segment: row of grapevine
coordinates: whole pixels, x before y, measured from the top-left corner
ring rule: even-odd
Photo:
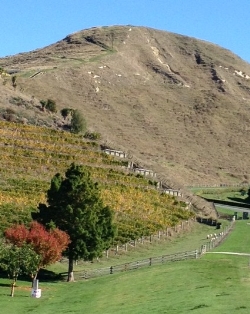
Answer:
[[[150,234],[176,224],[181,220],[187,219],[193,214],[185,209],[185,204],[168,195],[159,193],[152,182],[146,178],[131,174],[126,167],[127,163],[104,153],[97,149],[97,144],[88,143],[80,136],[65,132],[25,125],[8,123],[0,121],[0,157],[1,161],[0,174],[0,218],[3,218],[0,227],[1,231],[9,224],[16,221],[28,221],[28,212],[36,209],[38,204],[46,202],[46,194],[52,177],[59,172],[63,174],[72,162],[84,165],[88,168],[94,181],[98,182],[101,190],[101,195],[105,204],[109,206],[115,210],[115,218],[118,229],[118,234],[116,238],[116,243],[124,243],[131,239]]]

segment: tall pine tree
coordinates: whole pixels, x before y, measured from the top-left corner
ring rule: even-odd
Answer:
[[[47,204],[39,204],[38,213],[33,213],[33,218],[46,226],[55,226],[64,231],[70,236],[70,243],[65,253],[69,260],[68,275],[68,281],[74,281],[73,269],[74,261],[81,258],[85,260],[91,260],[96,257],[100,257],[105,249],[109,248],[114,237],[115,233],[115,228],[113,224],[113,211],[108,207],[104,205],[100,197],[100,192],[97,184],[92,181],[89,171],[83,166],[72,164],[66,172],[64,177],[57,173],[52,179],[50,188],[47,193]]]

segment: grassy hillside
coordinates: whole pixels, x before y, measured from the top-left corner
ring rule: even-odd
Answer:
[[[16,71],[16,88],[12,88],[11,77],[4,77],[0,80],[3,84],[0,93],[0,107],[3,115],[8,107],[15,110],[17,116],[22,116],[27,120],[39,125],[43,124],[60,126],[63,122],[59,114],[52,116],[44,114],[39,108],[39,100],[51,98],[55,100],[59,110],[66,107],[80,110],[86,118],[90,129],[101,133],[105,141],[110,142],[113,147],[131,150],[132,154],[146,166],[159,173],[163,173],[170,184],[179,187],[201,184],[238,183],[249,180],[249,134],[250,65],[229,51],[211,43],[184,36],[142,27],[122,26],[112,26],[87,29],[67,36],[62,40],[47,47],[7,58],[0,59],[0,66],[10,72]],[[13,98],[22,98],[23,102],[13,102]]]
[[[204,313],[208,314],[218,312],[224,314],[231,312],[238,313],[247,313],[250,305],[248,298],[243,297],[249,285],[249,257],[209,253],[200,259],[161,265],[134,271],[111,275],[101,278],[79,281],[71,284],[60,282],[41,282],[42,295],[41,299],[29,298],[30,284],[25,282],[19,282],[14,299],[8,297],[9,289],[7,280],[1,279],[1,288],[0,298],[2,309],[10,311],[14,314],[30,312],[43,313],[53,313],[57,311],[64,313],[81,313],[85,311],[89,313],[165,313]],[[244,221],[237,221],[234,231],[216,251],[248,252],[249,242],[245,236],[249,231],[249,225]]]

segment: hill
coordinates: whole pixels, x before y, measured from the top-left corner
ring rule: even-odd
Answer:
[[[129,166],[128,160],[111,156],[101,150],[99,144],[93,141],[86,141],[82,136],[63,131],[59,131],[46,127],[31,126],[18,123],[0,122],[1,167],[0,172],[1,183],[0,188],[0,235],[8,227],[14,223],[26,223],[30,221],[31,217],[30,213],[36,211],[39,203],[46,203],[47,199],[46,193],[50,186],[51,180],[57,172],[63,175],[72,163],[85,166],[93,180],[98,183],[102,200],[104,204],[114,210],[114,218],[117,228],[117,233],[113,244],[123,244],[132,239],[136,239],[142,236],[154,234],[159,231],[166,231],[168,227],[176,227],[184,221],[194,217],[194,212],[200,209],[188,207],[183,199],[179,200],[157,188],[157,183],[152,176],[146,177],[135,173]],[[205,216],[214,216],[213,210],[210,214],[209,207]]]
[[[0,93],[0,105],[2,115],[6,114],[6,109],[14,110],[16,116],[21,115],[27,123],[42,124],[60,128],[64,123],[60,114],[50,116],[39,109],[39,100],[51,98],[56,101],[58,109],[67,108],[79,109],[87,119],[89,130],[101,132],[103,141],[110,147],[127,151],[140,163],[160,174],[169,185],[175,188],[183,188],[188,185],[209,184],[230,184],[249,183],[249,172],[250,110],[250,65],[229,51],[210,43],[180,35],[143,27],[123,26],[113,26],[87,29],[67,36],[62,40],[45,48],[0,59],[0,66],[10,73],[15,73],[17,80],[17,88],[12,88],[10,77],[4,77]]]

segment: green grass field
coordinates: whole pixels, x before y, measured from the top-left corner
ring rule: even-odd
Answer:
[[[110,275],[104,277],[72,283],[60,282],[41,282],[42,296],[39,300],[30,297],[30,283],[19,281],[14,298],[9,297],[10,289],[8,279],[0,279],[0,295],[1,313],[23,314],[28,313],[106,313],[187,313],[201,313],[205,314],[216,313],[249,313],[250,300],[247,296],[250,283],[250,274],[249,257],[207,253],[201,259],[166,264],[118,274]],[[240,252],[245,253],[250,252],[250,226],[246,221],[242,220],[236,222],[234,230],[221,245],[213,251]],[[185,243],[185,236],[182,241]]]
[[[235,202],[236,203],[240,202],[244,203],[247,202],[247,195],[248,187],[220,187],[216,188],[192,188],[191,190],[194,194],[210,199],[215,199],[219,200]]]

